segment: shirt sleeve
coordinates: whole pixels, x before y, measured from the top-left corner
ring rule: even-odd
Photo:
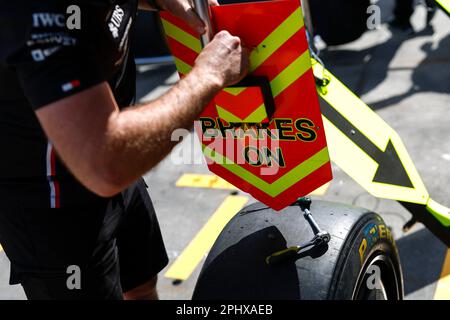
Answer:
[[[36,1],[34,5],[18,13],[10,15],[6,18],[0,18],[3,25],[0,32],[0,41],[5,45],[1,53],[6,64],[15,70],[23,91],[33,109],[38,109],[44,106],[82,91],[106,80],[107,76],[101,70],[100,64],[91,32],[97,32],[89,26],[89,30],[74,28],[68,28],[67,23],[68,18],[66,1]]]

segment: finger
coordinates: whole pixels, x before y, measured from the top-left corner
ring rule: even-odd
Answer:
[[[234,50],[239,48],[241,44],[241,41],[239,37],[232,36],[230,40],[231,44],[231,48]]]
[[[216,0],[209,0],[209,5],[214,6],[219,6],[219,2]]]
[[[224,30],[222,30],[218,32],[215,36],[215,38],[220,39],[226,39],[227,37],[231,37],[231,35],[228,31]]]
[[[198,15],[192,7],[189,7],[184,10],[180,12],[180,13],[176,15],[183,20],[188,23],[188,25],[194,29],[200,35],[205,33],[206,31],[206,26]]]
[[[200,35],[204,33],[206,28],[205,25],[193,8],[192,1],[190,0],[179,0],[173,2],[171,6],[172,7],[167,10],[179,18],[183,20]]]

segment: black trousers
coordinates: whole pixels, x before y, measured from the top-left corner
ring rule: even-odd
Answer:
[[[168,260],[156,215],[144,181],[139,180],[114,198],[106,199],[95,197],[95,200],[84,202],[85,197],[79,197],[75,204],[57,209],[39,207],[38,188],[28,192],[26,187],[0,187],[0,242],[11,262],[11,284],[21,283],[28,298],[33,300],[50,299],[122,299],[122,293],[132,289],[151,279],[168,264]],[[68,287],[73,271],[68,272],[70,266],[78,266],[79,272],[80,288]]]

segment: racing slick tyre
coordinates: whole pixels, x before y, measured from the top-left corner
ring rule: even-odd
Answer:
[[[271,264],[266,263],[266,258],[274,253],[310,241],[313,236],[313,231],[298,205],[293,205],[277,212],[260,203],[256,203],[241,210],[228,224],[217,239],[204,264],[195,288],[193,296],[193,300],[244,299],[253,299],[320,300],[324,299],[343,300],[383,300],[387,299],[398,300],[403,299],[403,282],[401,268],[396,246],[389,229],[379,215],[364,209],[330,202],[314,200],[310,210],[319,227],[331,235],[331,242],[300,251],[295,255]]]

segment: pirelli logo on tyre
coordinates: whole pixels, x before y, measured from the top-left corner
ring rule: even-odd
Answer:
[[[227,5],[211,7],[215,31],[225,30],[241,38],[243,45],[250,49],[250,75],[237,85],[222,90],[202,113],[196,124],[196,130],[203,146],[204,155],[211,171],[274,209],[279,210],[291,204],[299,197],[310,193],[332,179],[330,161],[306,36],[301,8],[298,1],[286,0]],[[183,22],[167,13],[161,12],[162,23],[177,69],[182,77],[189,72],[202,48],[198,35]]]

